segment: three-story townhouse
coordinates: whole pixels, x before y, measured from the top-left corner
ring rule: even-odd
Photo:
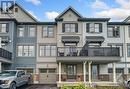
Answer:
[[[37,28],[37,52],[36,67],[36,73],[39,77],[39,80],[35,82],[37,82],[41,84],[56,84],[56,80],[57,68],[56,58],[57,54],[56,55],[57,51],[57,31],[56,22],[43,22],[39,23],[39,24]]]

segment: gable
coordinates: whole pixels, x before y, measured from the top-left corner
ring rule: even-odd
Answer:
[[[25,11],[21,8],[19,6],[15,6],[15,8],[18,8],[18,12],[15,13],[15,17],[18,22],[36,22],[36,21],[32,16],[31,17],[29,13]]]
[[[63,21],[77,21],[78,18],[82,18],[82,17],[76,10],[71,7],[68,8],[61,13],[56,19],[63,19]]]
[[[65,13],[61,18],[63,18],[63,21],[77,21],[79,17],[76,15],[74,15],[76,14],[71,11],[69,11]]]
[[[37,20],[30,14],[24,9],[20,6],[17,4],[16,3],[14,8],[13,6],[10,7],[13,11],[15,7],[16,8],[18,9],[18,12],[15,12],[15,16],[14,14],[4,14],[0,13],[0,18],[6,18],[11,19],[9,18],[14,18],[19,22],[37,22]],[[12,7],[13,7],[13,8],[12,9]]]

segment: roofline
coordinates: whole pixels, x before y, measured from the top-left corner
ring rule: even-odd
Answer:
[[[78,21],[104,21],[102,22],[108,21],[111,19],[109,18],[79,18]]]
[[[21,25],[56,25],[58,23],[54,22],[19,22],[16,24]]]
[[[130,25],[130,21],[129,23],[127,22],[108,22],[108,25]]]
[[[130,20],[130,16],[129,16],[122,22],[128,22],[126,21]]]
[[[0,21],[13,21],[17,23],[17,20],[14,18],[0,18]]]
[[[60,14],[56,17],[56,19],[62,17],[68,10],[72,10],[75,14],[81,18],[83,18],[83,16],[71,6],[70,6],[66,9]]]

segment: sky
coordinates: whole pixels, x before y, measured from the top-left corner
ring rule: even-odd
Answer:
[[[16,0],[17,4],[18,3],[27,11],[37,19],[39,20],[37,21],[54,21],[54,18],[58,16],[61,13],[68,7],[71,6],[76,10],[83,16],[89,18],[99,18],[97,17],[106,18],[111,18],[111,21],[123,21],[126,17],[130,16],[130,0]]]

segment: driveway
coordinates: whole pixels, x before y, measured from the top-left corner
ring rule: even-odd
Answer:
[[[19,89],[59,89],[55,86],[57,85],[25,85],[21,87],[16,88]]]

